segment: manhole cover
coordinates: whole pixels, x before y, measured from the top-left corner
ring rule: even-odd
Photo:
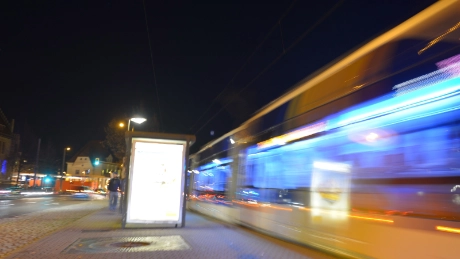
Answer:
[[[151,244],[152,243],[144,242],[117,242],[119,243],[114,243],[110,245],[117,247],[122,247],[126,248],[133,247],[147,246]]]
[[[91,238],[82,238],[78,239],[63,251],[61,253],[69,254],[92,253],[118,253],[158,251],[173,251],[190,249],[190,247],[180,235],[172,235],[170,236],[155,236],[133,237],[113,237]]]

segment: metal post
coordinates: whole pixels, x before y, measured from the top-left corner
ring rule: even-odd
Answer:
[[[64,148],[63,150],[63,154],[62,165],[60,175],[61,176],[60,179],[60,186],[59,191],[62,192],[62,188],[63,180],[62,178],[64,174],[65,161],[66,151],[67,148]]]
[[[124,204],[124,200],[125,196],[124,195],[125,187],[124,183],[125,185],[125,178],[120,178],[120,200],[119,204],[120,204],[119,208],[119,212],[122,214],[123,214]],[[118,175],[122,176],[121,173]]]
[[[36,187],[37,177],[36,177],[38,169],[39,160],[39,156],[40,148],[41,139],[39,138],[38,142],[38,146],[37,151],[35,167],[34,174],[34,183],[33,187],[35,188]]]
[[[18,174],[16,183],[17,187],[19,185],[19,181],[20,173],[21,163],[22,153],[20,152],[18,152],[19,156],[18,165]]]
[[[130,180],[129,176],[130,174],[129,170],[130,170],[131,147],[132,146],[127,144],[132,142],[132,137],[128,137],[128,141],[127,139],[126,144],[125,156],[123,161],[124,179],[124,190],[123,199],[120,201],[124,204],[120,205],[122,206],[121,210],[122,214],[122,226],[123,230],[126,226],[127,212],[127,207],[128,199],[127,195],[130,191],[129,188]]]

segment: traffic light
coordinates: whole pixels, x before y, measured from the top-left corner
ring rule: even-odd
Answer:
[[[99,165],[99,158],[96,158],[95,161],[95,165]]]

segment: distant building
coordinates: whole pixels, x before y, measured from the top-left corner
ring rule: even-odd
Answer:
[[[17,149],[19,140],[19,135],[13,133],[14,127],[14,119],[10,123],[7,118],[4,114],[0,108],[0,180],[10,180],[14,169],[14,163],[17,157],[17,153],[19,150]]]
[[[102,141],[90,141],[69,160],[66,163],[67,165],[63,182],[62,190],[66,190],[74,186],[84,185],[93,188],[91,189],[102,188],[106,188],[107,181],[111,178],[111,173],[115,172],[120,173],[121,171],[121,161],[117,161],[108,149],[103,146]],[[60,185],[59,181],[56,181],[56,187]]]

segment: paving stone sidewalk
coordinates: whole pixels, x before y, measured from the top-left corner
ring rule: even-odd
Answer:
[[[87,215],[107,206],[107,201],[89,201],[87,202],[55,208],[48,209],[43,211],[31,213],[12,218],[8,218],[0,219],[0,259],[5,257],[14,251],[19,249],[45,237],[51,233],[62,228],[71,223]]]
[[[9,255],[6,259],[37,259],[60,258],[70,259],[93,258],[109,259],[128,258],[177,258],[216,258],[257,259],[276,258],[301,259],[305,258],[326,259],[335,258],[328,255],[264,236],[242,228],[204,217],[189,211],[186,212],[186,226],[182,228],[126,229],[121,229],[121,216],[119,212],[113,212],[104,208],[79,219],[55,232]],[[135,244],[144,243],[148,244],[142,247]],[[121,242],[124,246],[118,247]],[[91,206],[97,207],[97,203]]]

